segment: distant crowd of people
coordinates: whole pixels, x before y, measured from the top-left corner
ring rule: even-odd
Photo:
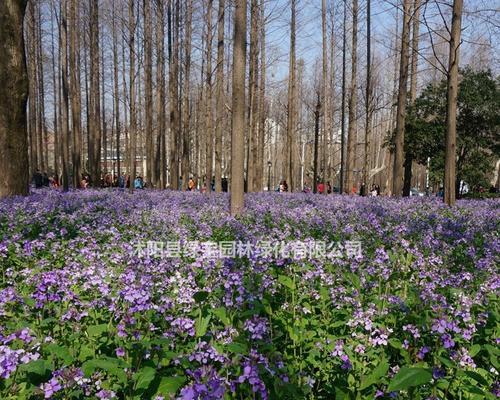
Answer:
[[[101,177],[98,185],[94,185],[89,174],[82,174],[79,184],[79,189],[85,189],[95,186],[105,188],[118,188],[125,189],[130,188],[131,182],[131,175],[123,173],[119,175],[108,173],[104,173]],[[55,173],[50,175],[37,169],[32,176],[32,183],[35,188],[41,188],[45,187],[58,188],[62,185],[60,179]],[[369,188],[363,183],[359,187],[353,186],[349,192],[352,195],[376,197],[381,195],[381,189],[379,185],[373,183]],[[198,191],[202,193],[207,192],[206,179],[202,178],[200,183],[197,182],[195,177],[190,177],[186,186],[186,190],[193,192]],[[321,181],[316,183],[316,193],[323,194],[339,193],[339,189],[331,185],[330,181],[324,182]],[[132,182],[133,189],[143,189],[150,186],[146,180],[138,174]],[[289,191],[289,186],[285,178],[273,189],[277,192],[284,193]],[[497,188],[493,186],[488,190],[480,186],[473,187],[473,192],[482,193],[498,193]],[[221,188],[223,192],[228,192],[228,178],[221,178]],[[423,193],[418,192],[417,189],[412,189],[412,195],[428,196],[431,195],[429,188]],[[314,190],[305,182],[302,193],[310,193]],[[444,188],[440,187],[434,194],[438,197],[444,197]],[[215,191],[215,177],[213,177],[210,183],[212,191]],[[179,188],[183,188],[182,176],[179,179]]]

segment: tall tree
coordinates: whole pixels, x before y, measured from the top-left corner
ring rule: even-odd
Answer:
[[[444,202],[449,206],[454,206],[456,199],[456,125],[457,109],[458,77],[459,51],[461,32],[461,24],[463,5],[463,0],[454,0],[453,7],[452,22],[449,45],[449,61],[447,83],[447,102],[446,125],[445,173],[444,176]]]
[[[115,125],[116,146],[117,175],[120,176],[121,172],[121,137],[120,114],[120,107],[119,76],[118,71],[119,67],[118,56],[118,40],[117,36],[115,0],[112,0],[112,32],[113,70],[113,97]]]
[[[329,119],[330,115],[329,97],[328,92],[329,87],[328,80],[328,62],[327,43],[328,39],[327,34],[327,13],[326,0],[322,0],[322,75],[322,82],[323,94],[322,92],[324,110],[323,113],[323,132],[322,155],[322,176],[325,190],[323,191],[324,195],[328,193],[326,189],[327,178],[328,158],[329,151],[328,150],[328,140],[329,132],[331,128]],[[312,183],[316,186],[317,182]]]
[[[346,92],[346,58],[347,36],[347,7],[346,0],[344,0],[343,15],[343,33],[342,56],[342,89],[341,112],[341,155],[340,172],[339,189],[339,193],[344,193],[345,189],[345,114]]]
[[[166,94],[165,93],[165,54],[164,41],[165,31],[164,27],[165,23],[165,17],[164,0],[157,0],[157,15],[156,36],[157,58],[157,85],[156,83],[157,96],[158,132],[160,152],[159,160],[160,168],[159,178],[160,182],[160,186],[163,190],[166,186],[166,166],[167,162],[166,151],[166,126],[165,103]]]
[[[206,77],[205,116],[206,140],[206,179],[205,184],[207,193],[212,192],[212,187],[211,183],[212,179],[213,163],[213,142],[214,138],[212,118],[212,36],[212,18],[213,0],[207,0],[206,21],[206,38],[207,42],[206,53]]]
[[[92,185],[98,186],[100,182],[100,173],[101,143],[102,137],[101,129],[100,96],[100,67],[99,36],[99,4],[98,0],[89,0],[89,6],[90,14],[89,18],[90,50],[90,79],[89,108],[89,136],[88,151],[89,169]]]
[[[144,25],[144,60],[145,82],[145,127],[146,149],[146,164],[147,162],[146,175],[148,184],[152,185],[156,180],[154,165],[154,149],[153,126],[153,85],[152,81],[153,77],[152,52],[153,45],[152,32],[152,21],[151,0],[144,0],[143,3]]]
[[[250,5],[250,43],[249,66],[249,118],[248,123],[249,127],[248,136],[248,150],[247,183],[247,189],[249,192],[256,190],[257,182],[256,180],[258,152],[258,101],[259,97],[258,86],[259,72],[258,74],[259,58],[259,31],[258,29],[260,16],[258,11],[259,7],[258,0],[251,0]]]
[[[184,84],[182,108],[183,117],[182,136],[182,158],[181,162],[182,176],[182,189],[187,190],[190,176],[190,153],[191,125],[190,121],[191,115],[191,106],[190,102],[191,88],[191,81],[190,77],[191,73],[192,31],[192,25],[193,5],[192,0],[186,0],[186,7],[185,28],[184,45]]]
[[[179,149],[180,131],[179,126],[180,122],[179,111],[179,92],[178,88],[179,82],[179,29],[180,7],[179,0],[169,0],[168,5],[168,46],[169,68],[170,115],[169,119],[171,137],[170,140],[170,184],[172,189],[177,190],[179,187]]]
[[[234,18],[233,64],[232,103],[232,124],[231,147],[231,196],[230,207],[232,216],[239,216],[243,210],[244,202],[244,148],[245,126],[245,80],[246,58],[247,5],[245,0],[236,0],[236,6]]]
[[[13,195],[27,195],[29,190],[28,147],[27,135],[26,106],[28,95],[28,81],[24,45],[23,23],[26,10],[27,0],[2,0],[0,4],[0,134],[0,171],[0,198]]]
[[[414,105],[416,98],[417,85],[418,49],[419,43],[420,13],[420,0],[414,0],[412,17],[413,21],[412,26],[411,65],[410,84],[409,97],[410,105]],[[413,158],[411,156],[411,152],[407,151],[405,146],[404,177],[403,190],[403,196],[410,196]]]
[[[354,173],[356,154],[357,141],[356,126],[356,121],[357,115],[356,111],[357,103],[357,44],[358,10],[358,0],[353,0],[352,7],[353,20],[352,33],[352,53],[351,82],[349,100],[349,119],[347,145],[347,161],[346,190],[350,191],[354,185]]]
[[[217,37],[217,54],[216,77],[216,120],[215,143],[215,192],[222,192],[222,145],[224,125],[224,41],[225,19],[225,0],[219,0],[218,12]]]
[[[55,175],[58,177],[59,175],[59,140],[58,117],[58,95],[59,91],[57,67],[56,62],[55,37],[54,33],[55,29],[54,22],[54,17],[55,9],[54,0],[52,0],[50,5],[51,35],[51,43],[52,65],[52,75],[53,97],[53,124],[54,146],[53,153],[54,151],[54,161],[53,166]]]
[[[364,151],[363,176],[362,182],[365,184],[365,188],[367,188],[369,179],[370,153],[370,144],[372,125],[372,118],[373,114],[372,105],[372,66],[371,43],[371,0],[367,0],[367,41],[366,45],[367,51],[367,61],[366,82],[365,105],[365,128]]]
[[[411,0],[404,0],[403,5],[403,22],[401,42],[401,48],[397,107],[395,142],[392,194],[395,196],[402,196],[404,171],[403,167],[404,159],[404,135],[406,112],[407,89],[408,79],[409,49],[410,25],[410,8]]]
[[[71,23],[70,34],[69,62],[70,76],[70,82],[72,126],[72,167],[73,187],[78,188],[80,183],[81,177],[81,102],[79,65],[78,64],[79,31],[78,4],[77,0],[71,0],[70,7],[70,12],[69,19]]]
[[[266,28],[265,5],[265,1],[261,0],[260,3],[260,70],[259,97],[259,108],[258,115],[259,113],[258,130],[258,143],[256,177],[256,183],[255,190],[262,191],[264,186],[264,155],[266,126],[266,104],[265,97],[266,93],[265,89],[266,85]]]
[[[295,165],[296,129],[297,98],[296,77],[296,4],[297,0],[291,0],[291,11],[290,34],[290,57],[289,66],[288,89],[287,118],[287,125],[286,148],[284,175],[288,178],[289,182],[288,181],[289,190],[292,191],[295,189],[295,183],[294,179]]]
[[[69,98],[68,75],[68,55],[67,20],[67,0],[62,0],[60,4],[61,9],[60,13],[61,23],[60,39],[61,57],[61,82],[62,92],[61,103],[62,117],[61,121],[62,153],[62,184],[64,192],[69,190],[69,137],[70,133],[69,126]]]
[[[37,125],[36,127],[37,111],[37,87],[36,50],[36,45],[35,34],[36,30],[35,7],[34,2],[28,2],[27,25],[27,30],[26,34],[28,53],[27,61],[28,65],[29,96],[28,107],[28,115],[29,119],[28,123],[29,151],[29,162],[31,173],[40,168],[38,154]]]
[[[136,27],[135,6],[135,0],[129,0],[128,4],[129,22],[128,20],[129,40],[129,58],[130,62],[129,71],[129,112],[130,116],[129,131],[129,157],[130,191],[133,192],[134,188],[134,182],[136,175],[136,162],[137,140],[137,126],[136,103],[136,84],[135,77],[136,79],[135,63],[136,59],[135,42]]]
[[[42,2],[38,2],[37,7],[37,54],[38,92],[38,130],[39,134],[38,138],[40,151],[41,165],[41,169],[46,172],[48,168],[48,135],[45,114],[45,101],[44,68],[43,48],[42,25],[43,25],[41,9],[42,9]]]

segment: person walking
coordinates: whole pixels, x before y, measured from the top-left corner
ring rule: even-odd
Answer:
[[[39,170],[37,168],[34,174],[33,173],[33,178],[32,180],[35,186],[35,188],[41,188],[43,185],[43,177]]]

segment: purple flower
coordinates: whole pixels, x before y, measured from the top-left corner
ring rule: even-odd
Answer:
[[[62,387],[58,380],[59,379],[53,378],[52,377],[50,381],[46,383],[41,385],[41,389],[44,393],[44,397],[47,399],[51,398],[54,394],[62,389]]]
[[[119,357],[123,357],[125,356],[125,352],[124,348],[120,347],[118,347],[115,351],[116,355]]]
[[[116,395],[113,391],[109,390],[106,390],[102,389],[96,393],[96,397],[103,400],[108,400],[116,397]]]

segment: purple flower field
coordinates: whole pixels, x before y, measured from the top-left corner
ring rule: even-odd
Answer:
[[[73,192],[39,191],[26,198],[13,198],[0,201],[0,398],[7,399],[298,399],[495,399],[500,396],[499,359],[500,330],[499,322],[500,200],[461,201],[451,210],[433,198],[398,199],[265,193],[246,195],[246,212],[237,221],[228,214],[228,196],[162,191],[88,191]],[[205,244],[234,243],[238,251],[230,256],[210,253]],[[354,242],[361,246],[355,252],[347,251]],[[264,251],[279,243],[279,250]],[[244,252],[246,245],[256,250]]]

